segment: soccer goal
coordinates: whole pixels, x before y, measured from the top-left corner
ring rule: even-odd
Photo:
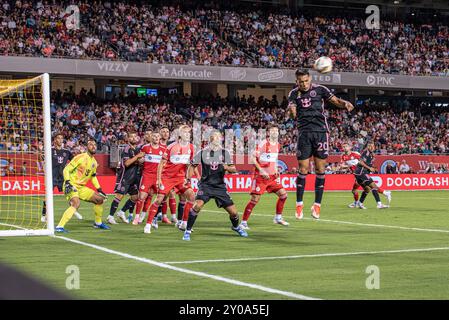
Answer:
[[[0,80],[0,237],[10,236],[53,235],[54,231],[51,150],[50,82],[48,73],[31,79],[13,80]],[[41,217],[44,201],[46,205],[46,222],[41,222]]]

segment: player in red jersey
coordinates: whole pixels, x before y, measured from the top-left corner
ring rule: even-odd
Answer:
[[[344,143],[342,147],[344,152],[341,157],[341,161],[348,167],[352,174],[354,174],[355,169],[359,161],[360,157],[360,153],[354,151],[353,152],[349,143]],[[354,179],[354,182],[353,187],[351,192],[352,192],[354,198],[354,202],[348,205],[348,207],[353,208],[357,207],[357,206],[359,199],[359,195],[357,190],[361,187],[360,186]]]
[[[195,198],[195,194],[191,188],[189,182],[192,172],[191,167],[191,163],[193,159],[194,151],[194,146],[190,143],[191,133],[191,128],[187,125],[180,125],[178,132],[178,141],[171,144],[167,147],[157,168],[157,179],[158,193],[156,198],[150,208],[147,223],[144,229],[144,233],[151,233],[151,223],[158,210],[158,208],[164,199],[172,189],[176,189],[178,194],[182,195],[186,198],[186,202],[183,213],[182,221],[178,221],[177,227],[183,231],[186,229],[188,214],[193,205]]]
[[[149,201],[151,204],[152,196],[158,192],[157,183],[157,169],[159,164],[166,149],[159,144],[160,136],[159,132],[154,131],[151,135],[151,143],[146,145],[142,146],[141,151],[144,155],[144,160],[141,179],[139,189],[139,193],[138,200],[136,206],[136,215],[133,222],[133,225],[136,225],[142,221],[140,216],[144,206],[144,202]]]
[[[361,158],[361,154],[352,150],[350,143],[344,143],[342,147],[344,152],[341,158],[342,162],[344,162],[347,166],[350,169],[351,173],[355,175],[356,168],[359,163]],[[357,190],[362,187],[357,181],[356,177],[354,183],[352,191],[354,198],[354,202],[348,205],[349,208],[359,208],[364,209],[363,203],[362,205],[359,200],[359,195]],[[381,188],[376,186],[378,193],[382,194],[387,198],[389,205],[391,201],[391,192],[385,190]]]
[[[164,200],[159,210],[162,214],[162,222],[169,224],[173,223],[177,223],[176,212],[177,211],[176,206],[177,205],[176,200],[176,192],[172,189],[169,194]],[[163,126],[159,132],[161,137],[160,140],[160,145],[166,148],[170,144],[174,141],[169,141],[170,136],[170,132],[167,126]],[[168,199],[168,207],[170,208],[171,216],[171,222],[167,217],[167,197]]]
[[[249,229],[247,222],[253,209],[260,199],[261,195],[266,191],[269,193],[276,193],[278,197],[276,205],[276,214],[273,222],[287,227],[290,224],[284,220],[282,216],[284,205],[287,198],[287,193],[280,183],[279,178],[280,178],[277,166],[277,162],[280,146],[278,142],[279,132],[277,126],[270,126],[268,133],[269,139],[261,142],[256,148],[256,150],[252,157],[255,166],[251,194],[251,198],[246,207],[242,218],[241,227],[244,229]]]

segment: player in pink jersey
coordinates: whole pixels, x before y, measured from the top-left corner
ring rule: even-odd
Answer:
[[[151,133],[151,143],[142,146],[141,151],[144,155],[144,161],[142,171],[142,175],[140,183],[138,200],[136,206],[136,215],[133,222],[133,226],[141,223],[143,219],[140,215],[144,206],[144,202],[148,199],[149,203],[151,203],[152,196],[157,193],[157,169],[159,164],[166,149],[159,144],[160,135],[157,131]]]
[[[256,148],[256,150],[252,157],[255,166],[251,194],[251,198],[246,207],[242,218],[241,227],[244,229],[249,229],[247,222],[253,209],[260,199],[261,195],[266,191],[269,193],[276,193],[278,197],[276,205],[276,214],[273,222],[287,227],[290,224],[284,220],[282,216],[284,205],[287,198],[287,192],[280,183],[280,176],[278,171],[277,162],[280,147],[278,142],[279,132],[277,126],[269,126],[268,139],[261,142]]]
[[[186,203],[183,212],[182,221],[178,221],[177,227],[184,231],[186,227],[189,212],[193,205],[195,198],[195,194],[190,186],[190,178],[193,172],[191,164],[194,153],[194,146],[190,143],[191,133],[191,128],[187,125],[181,125],[178,131],[178,141],[171,144],[167,147],[158,166],[157,173],[157,179],[158,193],[156,198],[150,208],[147,223],[144,229],[144,233],[151,233],[151,223],[158,210],[159,206],[172,189],[176,190],[178,194],[183,195],[186,199]]]

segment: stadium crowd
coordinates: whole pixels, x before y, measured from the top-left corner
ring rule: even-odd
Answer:
[[[109,101],[96,98],[92,91],[81,90],[80,94],[53,92],[51,106],[53,132],[60,132],[64,134],[69,148],[77,148],[83,145],[88,137],[94,138],[103,152],[107,152],[112,145],[124,143],[128,129],[134,129],[142,135],[146,129],[156,128],[162,124],[166,125],[172,130],[184,122],[201,121],[202,131],[212,127],[221,130],[233,130],[236,137],[244,136],[246,141],[251,128],[257,131],[272,123],[278,124],[280,129],[280,142],[283,154],[295,154],[297,134],[294,120],[287,118],[285,112],[287,103],[286,98],[279,104],[275,96],[270,99],[262,97],[244,96],[234,99],[230,99],[218,97],[196,98],[190,96],[148,97],[143,100],[134,95]],[[330,127],[331,153],[340,153],[344,142],[351,142],[355,151],[360,151],[368,138],[374,140],[379,154],[442,154],[449,153],[449,111],[423,107],[414,103],[398,106],[392,103],[367,100],[350,115],[338,109],[330,107],[326,110]],[[9,151],[28,150],[33,146],[33,138],[37,131],[34,124],[39,123],[38,118],[30,122],[24,121],[23,114],[18,116],[9,116],[10,120],[0,124],[1,141],[7,141],[0,145],[0,149]],[[0,112],[10,110],[6,104]]]
[[[214,65],[255,66],[276,68],[285,67],[310,67],[315,59],[322,55],[330,56],[334,61],[335,69],[341,71],[395,73],[417,75],[449,75],[449,35],[447,22],[422,23],[416,24],[382,19],[379,30],[368,30],[365,26],[365,20],[351,15],[327,17],[325,12],[312,16],[301,12],[297,14],[278,14],[267,11],[232,11],[207,8],[183,9],[177,7],[128,4],[120,2],[99,1],[93,2],[82,1],[77,3],[80,14],[80,28],[68,29],[65,22],[72,14],[64,12],[69,2],[23,1],[0,0],[0,55],[28,55],[46,57],[69,57],[73,58],[138,61],[153,63],[164,63]]]

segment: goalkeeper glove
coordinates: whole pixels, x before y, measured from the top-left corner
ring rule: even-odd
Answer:
[[[64,189],[65,189],[64,193],[67,195],[72,192],[76,192],[77,191],[72,185],[69,180],[66,180],[65,183]]]
[[[107,196],[100,187],[99,189],[98,187],[97,191],[100,195],[101,196],[106,200],[107,198]]]

